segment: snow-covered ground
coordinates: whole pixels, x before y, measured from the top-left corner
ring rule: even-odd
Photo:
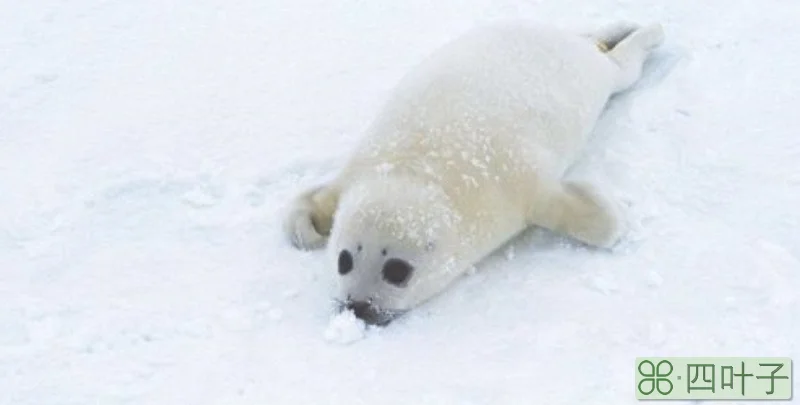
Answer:
[[[0,404],[90,404],[633,404],[635,356],[800,356],[800,33],[798,0],[594,0],[284,1],[7,1],[0,2]],[[474,25],[507,17],[526,18],[579,28],[621,19],[665,24],[667,39],[638,87],[611,103],[576,174],[594,176],[631,201],[642,226],[626,249],[613,254],[589,250],[540,231],[529,232],[442,296],[382,330],[371,330],[350,345],[331,339],[329,300],[336,272],[322,265],[323,254],[294,251],[280,236],[279,215],[287,197],[335,170],[401,74],[434,48]]]

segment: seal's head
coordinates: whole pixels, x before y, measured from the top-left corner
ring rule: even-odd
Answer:
[[[328,249],[331,261],[338,272],[339,288],[338,300],[345,308],[353,311],[357,317],[372,325],[385,325],[397,316],[418,305],[440,292],[459,275],[457,267],[458,259],[455,247],[459,242],[457,229],[459,220],[444,192],[436,185],[427,185],[419,180],[386,176],[370,181],[361,181],[343,194],[334,222]]]

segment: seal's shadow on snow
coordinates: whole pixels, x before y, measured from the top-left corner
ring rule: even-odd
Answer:
[[[611,99],[612,103],[616,99],[635,92],[658,85],[671,73],[676,65],[686,54],[685,50],[678,47],[665,45],[655,50],[654,50],[649,58],[644,62],[642,76],[639,81],[626,91],[617,95]]]
[[[594,149],[601,145],[608,137],[617,132],[616,128],[619,124],[619,120],[622,115],[626,115],[637,95],[646,90],[659,86],[670,74],[679,62],[688,54],[682,48],[663,46],[653,52],[643,65],[641,78],[629,89],[611,96],[592,133],[587,145],[587,149]]]

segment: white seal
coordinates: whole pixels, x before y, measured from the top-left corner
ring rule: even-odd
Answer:
[[[486,256],[530,226],[540,226],[600,248],[612,247],[626,231],[617,204],[591,184],[564,180],[563,175],[578,156],[610,96],[627,89],[639,79],[645,58],[665,39],[659,23],[643,27],[629,23],[616,23],[584,35],[528,22],[505,22],[474,29],[437,50],[401,80],[342,169],[331,181],[301,192],[291,203],[284,224],[285,233],[296,247],[306,249],[327,248],[341,286],[337,298],[368,324],[384,325],[395,316],[434,297]]]

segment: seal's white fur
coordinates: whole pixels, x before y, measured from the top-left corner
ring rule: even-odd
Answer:
[[[343,248],[354,256],[354,270],[341,277],[341,299],[368,300],[378,307],[393,310],[408,310],[437,294],[477,262],[530,225],[542,226],[597,247],[611,247],[625,231],[616,205],[591,184],[564,182],[561,178],[580,152],[609,97],[637,82],[647,54],[664,40],[661,25],[642,27],[627,23],[612,24],[593,33],[579,34],[531,23],[511,22],[490,25],[471,31],[441,48],[403,78],[340,173],[328,183],[303,192],[292,202],[283,227],[295,246],[308,249],[328,246],[333,264]],[[380,270],[388,257],[403,259],[415,267],[409,283],[402,288],[383,281]]]

